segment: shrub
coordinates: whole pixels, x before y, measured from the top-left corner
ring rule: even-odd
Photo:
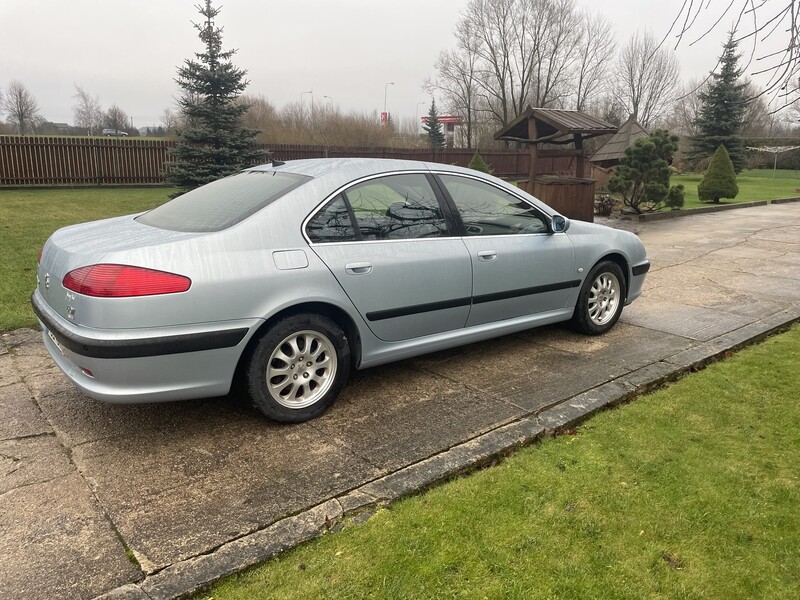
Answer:
[[[470,162],[467,167],[484,173],[491,174],[492,170],[479,153],[476,151]]]
[[[671,187],[666,198],[665,203],[666,206],[674,210],[682,208],[685,202],[684,185],[680,184]]]
[[[725,146],[721,144],[717,149],[712,157],[706,172],[698,187],[698,196],[701,201],[718,203],[721,198],[735,198],[739,192],[733,165]]]
[[[605,216],[610,216],[614,206],[614,200],[609,194],[603,194],[596,197],[594,201],[594,211],[596,215]]]

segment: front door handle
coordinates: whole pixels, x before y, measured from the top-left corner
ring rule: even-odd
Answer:
[[[490,262],[496,260],[497,256],[497,251],[487,250],[485,251],[479,251],[478,256],[479,260]]]
[[[367,262],[361,262],[357,263],[349,263],[345,265],[346,272],[351,275],[361,275],[370,273],[372,270],[372,265]]]

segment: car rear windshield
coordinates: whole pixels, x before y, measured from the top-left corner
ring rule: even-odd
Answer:
[[[246,171],[213,182],[185,193],[165,204],[137,217],[137,222],[163,229],[187,232],[210,232],[223,230],[241,221],[312,178],[296,174],[265,171]]]

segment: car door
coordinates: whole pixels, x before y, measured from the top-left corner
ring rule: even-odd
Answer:
[[[580,285],[580,279],[574,271],[574,250],[568,236],[563,233],[550,233],[546,216],[532,205],[498,186],[465,175],[441,174],[439,178],[458,212],[464,227],[463,241],[470,256],[473,272],[473,290],[472,307],[466,326],[470,326],[562,309],[566,306],[571,289]]]
[[[469,316],[471,293],[471,261],[459,237],[451,234],[441,206],[426,173],[403,173],[372,178],[355,184],[330,201],[307,222],[306,232],[313,250],[329,268],[371,330],[379,339],[397,341],[462,328]]]

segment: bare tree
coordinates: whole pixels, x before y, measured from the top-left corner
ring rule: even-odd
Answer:
[[[465,125],[465,137],[466,147],[471,148],[474,140],[473,131],[476,121],[477,101],[477,56],[470,46],[465,47],[460,45],[459,49],[442,51],[436,63],[438,78],[434,79],[426,79],[422,88],[432,96],[438,92],[444,99],[444,105],[449,112],[463,117]]]
[[[677,61],[671,52],[661,47],[658,41],[650,31],[634,34],[621,53],[615,71],[615,81],[614,94],[619,103],[646,129],[655,124],[668,110],[676,98],[679,84],[679,67]]]
[[[21,134],[26,134],[35,130],[36,123],[40,120],[38,103],[33,95],[21,82],[14,80],[9,85],[4,98],[2,98],[2,107],[8,114],[8,120],[17,130]]]
[[[780,116],[772,112],[767,101],[760,88],[751,80],[746,80],[744,92],[746,98],[752,99],[746,105],[743,122],[744,122],[744,127],[741,133],[742,137],[771,137]]]
[[[578,58],[575,75],[575,82],[574,87],[575,99],[574,106],[576,110],[585,111],[606,89],[608,78],[608,73],[616,48],[616,43],[611,28],[611,23],[602,15],[585,11],[580,14],[580,24],[582,31],[579,45],[576,49]]]
[[[162,113],[160,121],[160,124],[167,134],[171,133],[180,126],[180,117],[172,108],[166,108]]]
[[[88,135],[94,135],[102,126],[104,116],[100,101],[98,96],[93,96],[76,83],[75,88],[76,92],[74,96],[75,102],[73,106],[73,117],[75,122],[75,126],[82,128],[86,128]]]
[[[110,108],[106,112],[104,119],[104,123],[106,127],[118,131],[123,131],[129,129],[129,118],[125,111],[120,108],[116,104],[112,104]]]
[[[270,124],[278,119],[278,114],[274,106],[262,95],[253,96],[247,95],[241,95],[237,101],[246,104],[248,108],[247,112],[243,115],[242,122],[243,126],[249,129],[263,130],[267,128]]]
[[[785,99],[784,104],[778,103],[770,110],[777,112],[792,102],[791,93],[800,89],[800,0],[780,0],[771,2],[748,0],[707,0],[699,3],[694,0],[683,0],[665,39],[674,34],[677,46],[684,42],[687,35],[689,47],[719,27],[729,28],[732,20],[733,41],[738,42],[747,42],[750,46],[749,58],[744,68],[750,75],[769,74],[769,81],[759,95],[766,95]],[[765,42],[769,43],[778,38],[782,50],[763,52],[758,47]],[[700,28],[696,25],[699,20],[714,23],[711,28]]]
[[[465,8],[457,28],[471,32],[476,42],[474,50],[479,62],[478,77],[479,95],[483,103],[484,109],[490,113],[494,119],[501,123],[507,123],[513,116],[511,99],[514,95],[514,76],[512,64],[512,41],[516,17],[515,8],[518,3],[514,0],[471,0]]]
[[[575,9],[575,0],[534,0],[523,3],[528,22],[519,35],[527,37],[527,45],[532,53],[530,83],[530,91],[522,90],[516,108],[516,114],[523,112],[528,104],[539,107],[550,107],[563,106],[571,91],[575,69],[579,61],[578,50],[582,35],[576,34],[574,23],[581,18]],[[524,45],[520,45],[520,54],[525,51]],[[518,21],[522,27],[523,20]]]
[[[579,19],[574,0],[468,0],[456,27],[457,49],[441,53],[437,64],[438,79],[426,82],[428,91],[436,90],[446,101],[448,105],[457,106],[468,123],[470,144],[474,138],[472,130],[480,120],[471,116],[484,115],[497,126],[506,124],[526,109],[529,104],[544,107],[565,106],[573,92],[576,70],[580,57],[578,46],[583,37],[575,33],[574,22]],[[597,87],[589,85],[591,92],[584,93],[586,85],[581,90],[584,98]]]
[[[678,96],[673,105],[672,113],[668,116],[664,125],[669,130],[684,136],[691,137],[698,134],[696,122],[701,104],[699,95],[706,90],[707,82],[699,79],[693,79],[685,84],[679,92]]]

